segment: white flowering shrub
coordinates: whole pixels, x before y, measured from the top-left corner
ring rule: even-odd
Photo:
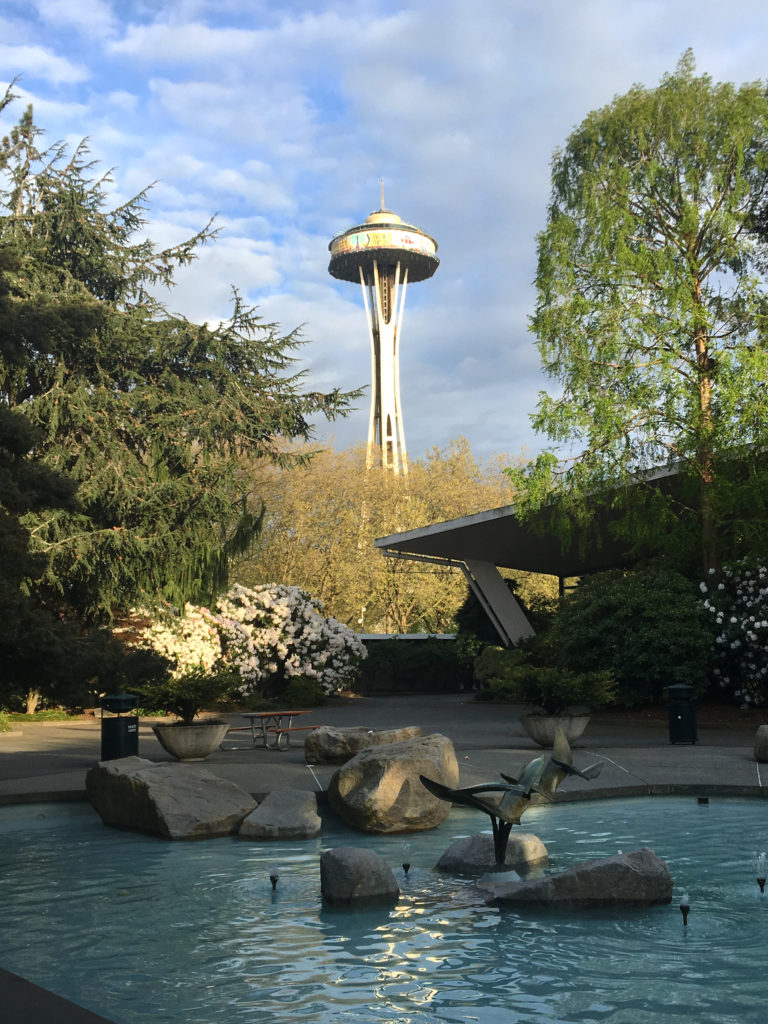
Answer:
[[[359,662],[366,657],[365,647],[350,628],[337,620],[323,616],[321,603],[299,587],[280,584],[269,584],[252,588],[236,585],[216,605],[216,617],[226,662],[238,671],[242,681],[244,693],[277,691],[292,678],[301,676],[316,681],[325,693],[337,692],[356,677]]]
[[[768,565],[756,559],[745,559],[724,568],[719,574],[712,570],[700,585],[704,607],[711,615],[716,628],[716,634],[713,647],[715,680],[718,687],[744,705],[763,705],[768,698]]]
[[[200,671],[211,672],[221,659],[222,649],[218,625],[215,619],[208,610],[187,603],[183,615],[163,615],[135,633],[131,642],[133,646],[150,648],[169,661],[171,678],[178,679],[187,674]]]

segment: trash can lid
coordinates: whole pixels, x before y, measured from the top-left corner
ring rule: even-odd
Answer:
[[[103,709],[113,712],[118,712],[131,710],[137,707],[139,700],[138,695],[127,693],[112,695],[107,695],[101,698],[101,705]]]
[[[692,685],[686,684],[673,684],[664,688],[671,699],[678,699],[693,698],[695,695],[695,689]]]

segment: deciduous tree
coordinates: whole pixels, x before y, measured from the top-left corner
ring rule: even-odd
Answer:
[[[542,394],[533,424],[566,450],[546,452],[525,471],[512,473],[519,485],[525,485],[529,509],[561,497],[561,507],[585,516],[607,490],[612,502],[643,500],[643,488],[632,486],[653,466],[677,468],[681,484],[673,500],[656,492],[649,509],[632,521],[632,531],[681,544],[679,526],[698,537],[699,559],[706,569],[719,563],[723,524],[731,524],[729,543],[741,544],[755,515],[765,524],[766,481],[759,454],[768,442],[768,347],[765,340],[768,297],[761,271],[765,254],[760,229],[768,198],[768,99],[764,83],[715,84],[708,75],[696,76],[693,55],[688,51],[655,90],[637,86],[587,117],[553,158],[551,199],[546,226],[538,237],[537,304],[532,324],[545,371],[559,387],[555,394]],[[750,494],[750,509],[743,509],[743,495]]]
[[[275,581],[299,585],[323,601],[326,611],[357,629],[370,632],[443,632],[455,629],[455,616],[468,591],[461,571],[430,564],[382,557],[373,544],[375,538],[511,503],[514,489],[502,470],[508,459],[502,456],[485,463],[475,457],[466,439],[457,439],[446,448],[432,448],[423,459],[410,460],[408,476],[397,476],[377,468],[366,472],[364,448],[336,452],[331,448],[317,455],[307,466],[288,472],[268,467],[258,489],[265,495],[266,509],[261,538],[253,555],[233,565],[232,577],[248,586]]]

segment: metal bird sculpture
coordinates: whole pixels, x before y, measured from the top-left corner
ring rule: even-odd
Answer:
[[[443,800],[476,808],[489,815],[493,829],[495,861],[497,865],[504,865],[509,835],[513,824],[520,824],[520,820],[535,793],[553,801],[558,786],[569,774],[588,779],[596,778],[603,765],[599,761],[581,770],[573,766],[570,746],[562,730],[557,728],[552,753],[535,758],[522,769],[518,778],[501,774],[503,783],[488,782],[457,789],[452,789],[422,775],[418,776],[421,782],[432,794]]]
[[[520,824],[521,817],[530,802],[530,797],[516,784],[490,782],[459,789],[451,789],[420,774],[420,781],[434,795],[449,802],[463,804],[480,810],[489,815],[493,831],[495,860],[497,864],[504,864],[509,834],[513,824]],[[492,794],[503,794],[500,799]]]

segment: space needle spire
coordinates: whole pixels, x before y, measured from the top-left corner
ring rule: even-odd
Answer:
[[[418,228],[405,222],[384,206],[384,186],[381,178],[381,207],[367,217],[364,223],[351,228],[331,241],[329,272],[334,278],[361,284],[371,347],[371,404],[367,448],[367,468],[378,465],[397,474],[408,470],[400,394],[399,350],[407,284],[422,281],[432,276],[439,265],[436,241]]]

